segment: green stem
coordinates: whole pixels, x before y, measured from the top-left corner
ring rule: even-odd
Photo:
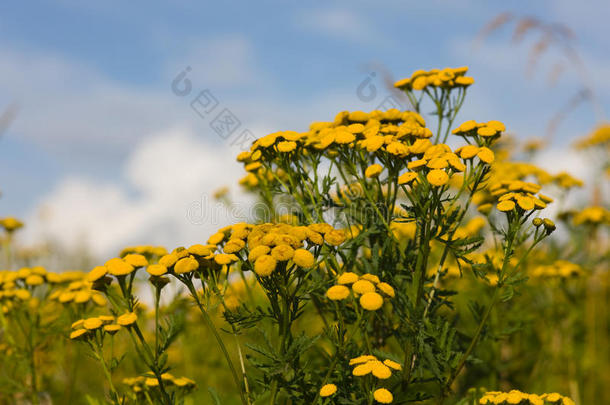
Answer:
[[[114,404],[119,404],[118,397],[119,399],[118,393],[113,383],[111,374],[106,364],[105,360],[103,356],[103,351],[100,343],[96,340],[95,344],[91,343],[94,353],[101,366],[110,388],[110,395],[112,400]]]
[[[189,278],[185,283],[197,305],[208,327],[212,332],[223,353],[231,372],[235,384],[239,392],[241,401],[243,405],[247,405],[248,403],[246,399],[236,370],[225,345],[213,322],[198,297],[192,281]]]

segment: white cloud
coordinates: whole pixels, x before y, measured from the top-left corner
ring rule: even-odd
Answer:
[[[42,238],[52,238],[66,247],[86,245],[97,257],[108,257],[128,244],[160,244],[172,248],[176,246],[203,242],[219,227],[241,220],[246,220],[252,203],[251,198],[240,193],[235,194],[237,180],[243,173],[243,169],[235,160],[235,152],[226,146],[212,145],[203,141],[188,130],[172,129],[153,134],[145,141],[137,145],[128,159],[119,182],[103,185],[96,179],[73,176],[63,179],[53,191],[42,198],[38,209],[27,217],[29,226],[23,238],[32,243]],[[233,191],[235,206],[230,210],[213,200],[212,194],[215,189],[229,185]]]

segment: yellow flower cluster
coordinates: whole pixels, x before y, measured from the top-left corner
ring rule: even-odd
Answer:
[[[207,272],[222,269],[224,265],[229,265],[238,260],[237,255],[219,254],[215,253],[216,249],[216,245],[212,243],[205,244],[207,245],[196,244],[187,248],[183,247],[177,247],[170,253],[161,257],[157,264],[148,266],[146,270],[152,277],[160,277],[168,273],[179,275],[191,273],[197,271],[202,271]]]
[[[485,147],[479,147],[470,145],[457,149],[454,154],[448,145],[444,144],[439,144],[433,145],[427,140],[417,140],[408,148],[409,154],[414,155],[418,158],[411,161],[406,165],[409,170],[399,176],[398,181],[399,184],[410,184],[418,178],[418,172],[423,171],[428,182],[434,186],[442,186],[448,183],[454,174],[465,171],[466,167],[465,163],[476,157],[482,162],[490,165],[494,160],[494,155],[492,151]]]
[[[591,206],[584,209],[574,215],[573,220],[574,225],[589,224],[587,225],[606,224],[610,224],[610,211],[604,207],[598,206]]]
[[[550,198],[541,194],[535,195],[541,188],[538,184],[516,180],[505,181],[491,185],[489,189],[492,195],[498,199],[497,209],[504,212],[512,211],[515,209],[523,211],[527,211],[544,209],[548,203],[554,201]]]
[[[583,187],[583,181],[574,177],[566,172],[561,172],[554,176],[553,175],[552,181],[557,184],[560,188],[568,189],[576,187]]]
[[[429,87],[433,87],[447,89],[458,87],[468,87],[474,83],[474,78],[465,76],[468,67],[455,68],[433,69],[429,71],[419,70],[415,71],[410,77],[395,82],[394,87],[409,91],[414,90],[423,90]]]
[[[337,301],[346,299],[350,294],[350,286],[354,296],[359,296],[359,302],[362,308],[369,311],[374,311],[379,309],[383,306],[384,300],[383,296],[392,298],[396,295],[394,289],[388,284],[379,280],[378,276],[370,274],[365,274],[359,277],[356,273],[350,272],[344,272],[337,279],[336,285],[332,286],[327,290],[326,295],[330,300]]]
[[[610,147],[610,124],[606,123],[598,126],[590,135],[579,141],[576,145],[577,148],[582,149],[598,146],[603,146]]]
[[[499,404],[506,405],[504,404],[543,405],[546,403],[550,403],[556,405],[574,405],[574,401],[569,398],[556,393],[549,393],[540,395],[523,393],[523,392],[516,390],[512,390],[508,392],[489,391],[479,400],[479,404],[483,405],[490,404]]]
[[[535,180],[537,184],[542,186],[552,183],[561,188],[567,190],[573,187],[579,187],[583,185],[582,181],[564,172],[553,175],[542,169],[532,164],[520,162],[512,162],[504,160],[496,160],[492,166],[488,181],[489,187],[478,191],[473,197],[473,203],[477,205],[480,212],[487,214],[492,208],[497,201],[498,196],[491,192],[504,187],[503,183],[518,181],[524,181],[526,178]],[[545,197],[549,202],[553,202],[549,197]]]
[[[141,245],[136,246],[132,246],[126,247],[120,252],[119,257],[123,257],[129,254],[137,254],[145,256],[149,259],[153,257],[160,257],[168,253],[165,247],[159,246]]]
[[[100,315],[100,316],[77,320],[70,326],[73,330],[70,334],[70,339],[75,340],[85,340],[94,336],[97,330],[103,335],[108,334],[113,335],[119,331],[124,326],[124,322],[121,322],[121,317],[116,320],[114,316],[108,315]]]
[[[92,302],[97,305],[102,306],[106,304],[106,300],[101,293],[91,290],[91,284],[85,280],[85,273],[78,271],[69,271],[61,273],[48,272],[46,269],[40,266],[36,266],[31,268],[22,268],[16,271],[10,271],[6,270],[0,271],[0,301],[3,301],[3,309],[5,313],[13,305],[9,302],[16,298],[24,302],[32,297],[32,293],[35,288],[39,286],[44,287],[49,291],[48,298],[64,304],[70,303],[85,304]]]
[[[0,219],[0,227],[2,227],[5,231],[9,233],[9,234],[20,228],[24,225],[21,221],[13,217],[6,217]]]
[[[542,169],[530,163],[503,161],[496,161],[492,168],[489,183],[493,184],[511,180],[523,180],[529,177],[533,178],[539,185],[555,184],[556,186],[567,190],[574,187],[583,187],[583,181],[576,178],[566,172],[561,172],[555,175],[553,175]]]
[[[124,277],[133,273],[139,269],[148,265],[148,261],[144,255],[131,253],[126,255],[122,258],[119,257],[110,259],[103,265],[94,267],[87,275],[87,281],[95,283],[107,279],[107,276]]]
[[[65,287],[52,292],[49,296],[49,299],[58,301],[63,304],[71,303],[84,305],[91,302],[99,306],[105,306],[107,303],[106,298],[98,291],[92,289],[92,283],[84,279],[84,274],[82,279],[72,281]]]
[[[128,386],[129,386],[132,391],[137,394],[141,393],[159,386],[159,380],[150,372],[140,376],[127,378],[123,379],[123,383]],[[161,378],[166,389],[167,388],[179,389],[189,391],[195,388],[196,384],[194,381],[186,377],[176,377],[171,374],[166,372],[166,373],[161,374]]]
[[[409,144],[418,139],[432,138],[432,133],[425,125],[424,119],[418,114],[414,112],[402,112],[396,109],[390,109],[386,111],[375,110],[369,113],[358,111],[351,112],[345,111],[338,113],[333,122],[315,122],[310,125],[310,130],[302,133],[291,131],[276,132],[265,136],[254,142],[249,151],[238,154],[237,160],[244,163],[246,171],[253,173],[258,173],[262,167],[261,161],[270,161],[278,154],[287,154],[301,149],[305,153],[314,153],[320,151],[325,151],[332,153],[339,148],[345,147],[354,148],[371,153],[385,153],[391,156],[404,157],[409,154]]]
[[[283,262],[296,265],[301,268],[312,268],[315,264],[315,257],[306,247],[311,246],[320,246],[326,244],[332,246],[338,246],[346,240],[346,233],[342,230],[335,229],[331,225],[322,223],[305,226],[295,226],[283,223],[275,224],[268,223],[257,225],[241,223],[221,229],[218,233],[211,236],[208,242],[216,245],[217,249],[222,249],[224,255],[233,255],[240,254],[251,263],[254,271],[258,276],[265,277],[271,275],[279,264]]]
[[[553,263],[548,265],[541,265],[534,268],[531,272],[531,277],[557,277],[566,278],[575,276],[579,276],[584,274],[582,267],[577,264],[568,261],[562,260],[558,260]]]
[[[252,165],[248,164],[246,166],[246,170],[249,171],[248,174],[239,180],[239,184],[244,187],[248,189],[253,189],[257,187],[262,179],[266,180],[268,182],[273,182],[276,178],[284,181],[287,177],[287,173],[283,169],[279,168],[275,170],[269,170],[261,165],[260,162],[253,162],[256,163]]]
[[[476,137],[476,136],[484,138],[496,138],[502,134],[506,129],[504,124],[502,122],[494,120],[483,123],[478,123],[472,119],[463,123],[452,131],[453,134],[465,137]]]
[[[370,374],[379,380],[386,380],[391,377],[393,371],[402,371],[402,366],[398,363],[389,359],[387,359],[382,362],[376,356],[370,355],[363,355],[358,357],[354,358],[349,361],[349,365],[353,367],[352,374],[357,377],[365,376]],[[384,388],[379,388],[374,391],[373,396],[377,402],[387,404],[393,402],[393,396],[391,392]]]

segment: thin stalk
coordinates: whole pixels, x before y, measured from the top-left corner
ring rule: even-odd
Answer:
[[[218,331],[212,321],[209,315],[201,303],[191,280],[187,280],[186,284],[202,315],[207,325],[212,332],[223,353],[224,356],[231,371],[234,382],[239,391],[241,401],[243,405],[247,405],[248,403],[245,398],[243,390],[240,383],[240,379],[234,366],[227,349]]]

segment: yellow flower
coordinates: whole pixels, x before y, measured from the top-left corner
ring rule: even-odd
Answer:
[[[271,251],[270,247],[269,247],[265,245],[259,245],[250,250],[250,252],[248,256],[248,259],[252,262],[256,261],[260,256],[265,255]]]
[[[342,285],[336,285],[329,288],[326,293],[327,297],[332,300],[335,301],[343,300],[349,296],[349,289],[346,287]]]
[[[96,266],[88,273],[87,278],[88,281],[93,282],[98,280],[105,276],[108,272],[108,268],[105,266]]]
[[[539,199],[545,203],[547,203],[548,204],[553,202],[554,200],[552,198],[542,194],[538,194]]]
[[[428,161],[427,166],[428,168],[435,169],[443,169],[447,167],[448,165],[447,159],[441,158],[432,158],[432,159]]]
[[[356,281],[352,286],[353,291],[358,294],[363,294],[376,291],[375,290],[375,288],[374,284],[367,280],[363,279]]]
[[[191,256],[189,256],[179,260],[174,267],[174,272],[177,274],[182,274],[190,272],[198,269],[199,265],[198,261]]]
[[[296,145],[297,146],[296,142],[290,141],[282,141],[277,144],[277,150],[280,152],[290,152],[296,149]]]
[[[395,292],[393,288],[388,284],[384,282],[381,282],[377,284],[377,288],[382,292],[387,295],[393,298],[394,296],[395,298]]]
[[[393,402],[393,396],[391,392],[384,388],[380,388],[374,391],[374,399],[378,402],[384,404],[388,404]]]
[[[335,142],[339,144],[348,144],[354,141],[355,137],[351,132],[343,130],[340,130],[335,133]]]
[[[364,122],[368,121],[369,117],[369,114],[361,111],[353,111],[355,112],[350,112],[348,116],[348,120],[351,122]]]
[[[456,84],[465,87],[474,84],[474,78],[466,76],[456,77],[455,82]]]
[[[210,236],[207,242],[209,244],[215,245],[218,244],[224,240],[225,236],[225,234],[221,232],[219,232]]]
[[[105,323],[109,323],[114,321],[115,319],[115,317],[111,315],[101,315],[97,317]]]
[[[509,200],[505,200],[498,203],[497,208],[500,211],[504,212],[511,211],[515,208],[515,204],[513,201]]]
[[[119,258],[114,258],[107,261],[105,265],[108,269],[109,273],[116,276],[121,276],[129,274],[134,271],[134,267],[130,264]]]
[[[166,267],[161,264],[152,264],[154,265],[149,265],[146,269],[146,271],[150,274],[154,276],[160,276],[167,273],[167,267]]]
[[[458,153],[459,150],[459,156],[463,159],[470,159],[477,155],[479,151],[479,147],[478,147],[474,145],[467,145],[459,149],[455,152]]]
[[[377,164],[373,164],[368,167],[365,171],[365,177],[370,178],[375,178],[379,176],[383,169],[382,165]]]
[[[9,233],[11,233],[20,228],[23,227],[23,223],[15,218],[13,217],[7,217],[3,219],[0,219],[0,226],[1,226]]]
[[[243,240],[239,239],[230,239],[226,244],[224,247],[224,252],[229,254],[238,252],[245,247],[245,243]]]
[[[427,175],[426,177],[430,184],[431,184],[435,186],[441,186],[445,184],[449,181],[449,177],[445,171],[436,169],[435,170],[431,170]]]
[[[237,260],[237,256],[233,254],[217,254],[215,255],[214,256],[214,260],[217,264],[222,265],[227,265]]]
[[[75,329],[79,328],[83,325],[84,321],[84,319],[79,319],[71,324],[71,329]]]
[[[358,281],[359,279],[358,275],[352,272],[347,272],[343,273],[338,277],[337,282],[339,284],[352,284]]]
[[[158,263],[168,268],[173,266],[178,260],[179,259],[178,255],[173,252],[165,255],[160,258]]]
[[[361,364],[357,366],[353,369],[352,374],[355,376],[363,376],[368,374],[372,372],[373,368],[372,361],[368,361],[367,363]]]
[[[88,330],[86,329],[78,329],[76,330],[71,332],[70,335],[70,339],[77,339],[88,333]]]
[[[106,299],[102,294],[98,292],[94,292],[91,298],[94,303],[99,306],[105,306],[107,303]]]
[[[422,90],[426,87],[427,83],[427,77],[423,76],[418,76],[420,77],[415,78],[412,83],[412,88],[415,90]]]
[[[92,295],[91,290],[80,290],[82,291],[78,291],[74,297],[74,302],[77,303],[83,303],[88,302]]]
[[[25,282],[27,285],[34,286],[40,285],[44,283],[44,280],[40,275],[34,274],[30,275],[25,279]]]
[[[496,133],[497,131],[493,128],[487,126],[483,126],[483,127],[478,128],[477,133],[479,136],[486,137],[490,137],[496,135]]]
[[[93,330],[97,329],[103,325],[103,321],[97,317],[92,317],[94,318],[89,318],[84,320],[83,325],[85,329],[89,330]]]
[[[360,297],[360,304],[365,310],[373,311],[377,310],[382,307],[383,303],[383,298],[378,293],[374,292],[367,292]]]
[[[535,201],[533,198],[526,196],[521,196],[519,195],[516,197],[517,203],[522,209],[527,211],[530,210],[534,209],[535,205]]]
[[[364,355],[354,358],[350,359],[349,364],[350,366],[360,364],[367,363],[367,362],[376,360],[378,359],[374,356],[370,355]]]
[[[371,363],[373,363],[372,370],[372,374],[376,377],[380,379],[386,379],[390,378],[392,374],[390,368],[381,362],[379,361],[375,361]]]
[[[324,235],[324,240],[329,244],[334,246],[338,246],[344,242],[346,238],[345,234],[346,233],[341,230],[332,230]]]
[[[310,268],[315,264],[315,259],[312,253],[305,249],[298,249],[294,251],[293,261],[296,265],[303,268]]]
[[[118,325],[124,326],[128,326],[134,324],[137,320],[137,316],[134,312],[130,312],[122,315],[118,317],[116,321]]]
[[[268,276],[274,271],[277,265],[277,260],[273,257],[269,255],[262,255],[255,260],[254,266],[254,270],[258,275],[263,277]]]
[[[121,328],[121,326],[117,324],[111,324],[109,325],[105,325],[103,329],[104,329],[104,331],[110,334],[114,334],[120,330]]]
[[[196,245],[193,245],[188,248],[188,252],[193,255],[200,256],[207,256],[211,254],[213,252],[214,248],[211,246],[207,246],[199,244],[194,244]]]
[[[321,397],[328,397],[336,393],[338,387],[334,384],[326,384],[321,388],[319,393]]]
[[[408,184],[418,177],[417,173],[413,172],[406,172],[404,173],[398,177],[398,184]]]
[[[387,366],[393,369],[398,371],[402,370],[402,366],[400,364],[389,359],[385,359],[383,363]]]
[[[482,161],[489,164],[493,163],[493,162],[495,158],[493,151],[486,147],[481,147],[478,152],[477,155],[481,161]]]
[[[128,254],[122,259],[126,262],[134,267],[144,267],[148,265],[148,261],[147,260],[143,255],[139,254]]]
[[[420,159],[408,163],[407,166],[408,169],[413,170],[419,169],[427,164],[427,160],[425,159]]]
[[[195,382],[192,380],[188,378],[184,377],[178,377],[180,378],[175,378],[173,381],[174,384],[179,387],[184,387],[191,386],[191,387],[195,386]]]
[[[271,250],[271,256],[277,260],[280,261],[286,261],[291,259],[294,255],[294,249],[290,246],[286,244],[282,244],[275,247]]]
[[[380,281],[379,277],[375,275],[369,273],[365,273],[359,278],[366,280],[367,280],[375,284],[379,283]]]
[[[491,128],[499,132],[504,132],[506,129],[505,125],[501,122],[496,120],[491,120],[486,123],[486,126]]]

